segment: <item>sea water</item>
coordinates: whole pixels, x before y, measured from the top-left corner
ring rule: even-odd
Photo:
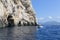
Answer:
[[[60,40],[60,25],[54,25],[50,26],[38,26],[40,27],[36,26],[18,26],[12,27],[0,28],[0,40]]]
[[[0,28],[0,40],[36,40],[36,33],[35,35],[36,31],[36,27],[34,26],[16,26],[12,27]]]
[[[36,40],[60,40],[60,25],[51,25],[47,26],[43,26],[43,28],[39,27],[41,28],[37,28],[36,35]]]

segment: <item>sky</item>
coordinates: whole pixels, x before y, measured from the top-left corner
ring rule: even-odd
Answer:
[[[32,0],[32,4],[34,9],[36,13],[36,16],[37,20],[42,21],[47,21],[51,20],[58,21],[60,22],[60,0]]]

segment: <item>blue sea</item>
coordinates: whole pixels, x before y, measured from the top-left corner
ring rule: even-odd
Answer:
[[[50,25],[46,26],[43,26],[39,28],[37,28],[36,35],[36,40],[60,40],[60,25]]]

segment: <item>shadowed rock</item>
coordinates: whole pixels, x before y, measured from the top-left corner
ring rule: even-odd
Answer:
[[[18,26],[21,26],[21,21],[19,21]]]
[[[8,28],[10,26],[14,26],[15,24],[14,25],[14,20],[12,16],[13,15],[9,15],[7,18],[8,24]]]

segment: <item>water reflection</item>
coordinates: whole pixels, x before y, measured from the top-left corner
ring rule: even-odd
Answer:
[[[36,30],[35,27],[29,27],[31,26],[27,27],[29,26],[21,27],[23,26],[19,27],[15,26],[16,27],[12,27],[4,28],[0,29],[0,40],[35,40],[35,34]]]

